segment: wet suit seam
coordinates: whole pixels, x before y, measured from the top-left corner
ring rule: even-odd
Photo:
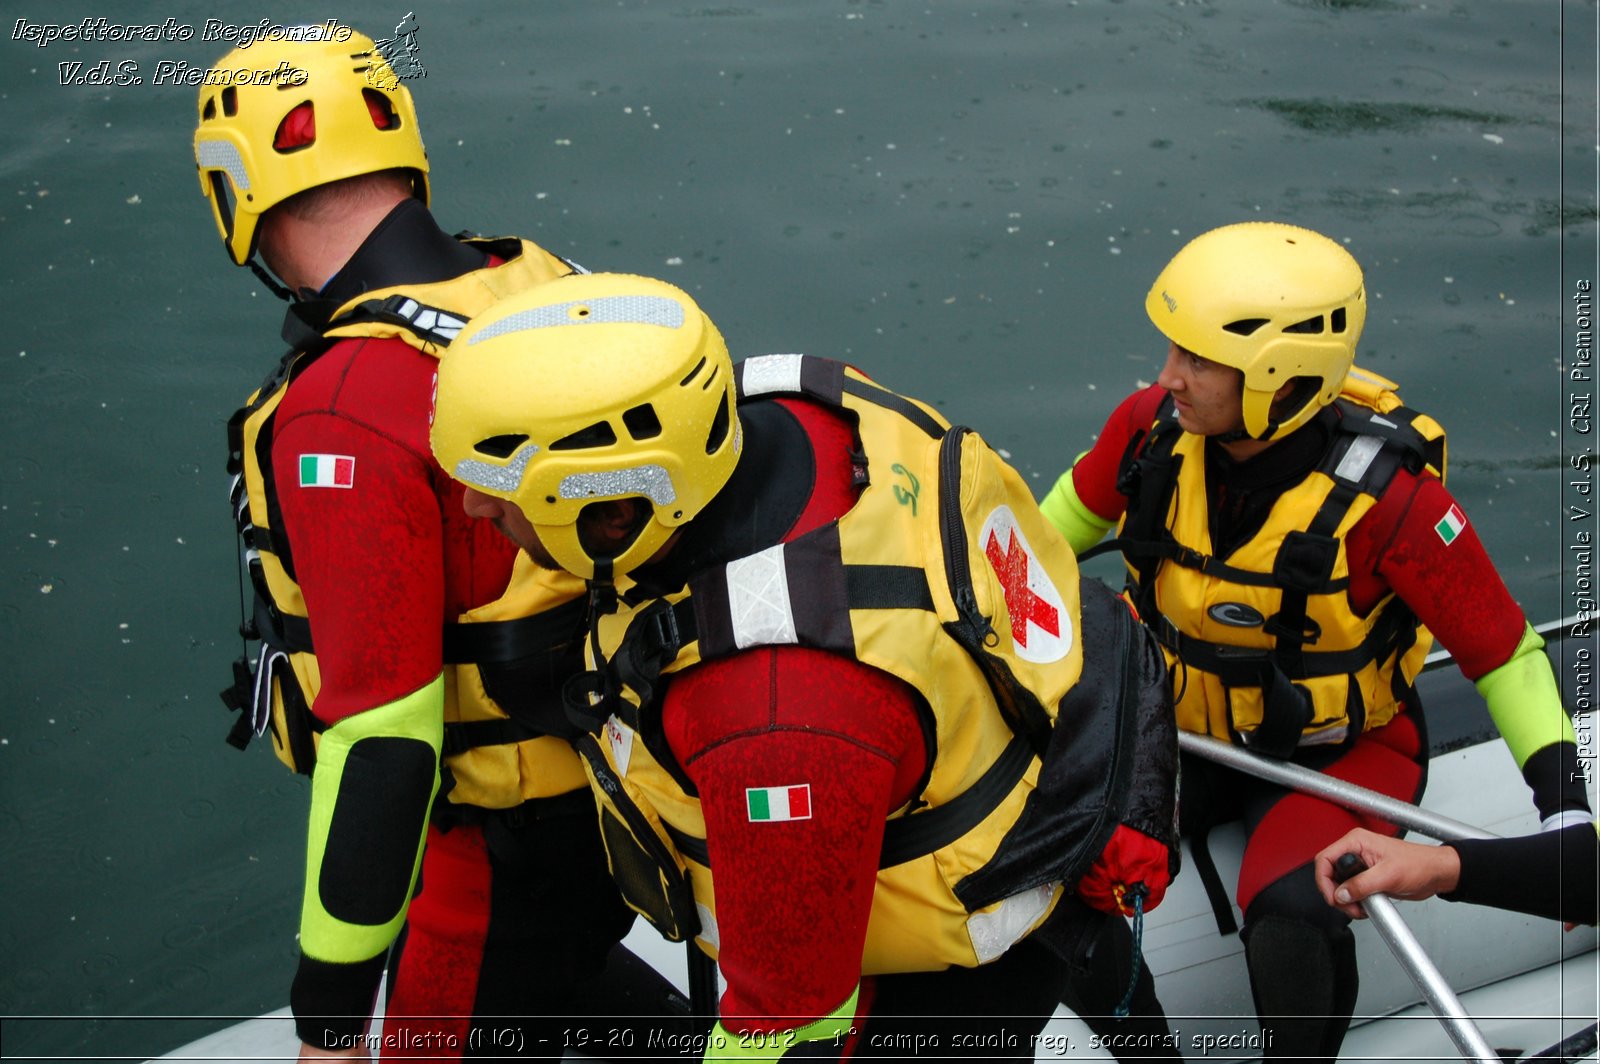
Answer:
[[[731,733],[705,746],[695,754],[684,761],[685,768],[722,746],[743,738],[753,738],[780,732],[794,732],[835,739],[851,745],[898,767],[899,759],[887,750],[863,741],[855,737],[826,728],[770,723],[766,726],[742,729]]]

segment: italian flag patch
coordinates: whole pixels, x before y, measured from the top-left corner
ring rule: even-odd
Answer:
[[[351,488],[353,484],[354,457],[350,456],[323,454],[302,454],[299,459],[299,487],[340,488]]]
[[[1466,525],[1466,519],[1463,513],[1457,505],[1452,505],[1447,513],[1439,520],[1434,529],[1444,544],[1450,545]]]
[[[751,822],[778,822],[811,819],[811,797],[809,784],[792,786],[764,788],[747,788],[746,792],[748,816]]]

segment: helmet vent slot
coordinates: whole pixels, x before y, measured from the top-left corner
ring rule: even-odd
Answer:
[[[273,148],[280,153],[288,153],[301,150],[314,144],[316,140],[316,129],[315,108],[311,101],[305,101],[291,109],[279,124],[273,138]]]
[[[382,130],[393,130],[400,126],[400,118],[389,98],[382,93],[370,88],[363,88],[362,93],[375,128]]]
[[[210,120],[216,118],[216,102],[215,98],[207,99],[202,116],[202,120]]]
[[[223,111],[225,116],[230,117],[236,116],[238,111],[237,98],[237,91],[235,87],[229,86],[222,91],[221,98]],[[214,105],[208,105],[208,110],[213,110],[207,117],[214,117]]]
[[[691,383],[706,365],[706,360],[703,356],[692,370],[680,381],[680,387],[685,387]]]
[[[1335,333],[1344,333],[1346,330],[1346,313],[1345,308],[1341,307],[1333,310],[1330,315],[1331,331]]]
[[[1285,327],[1283,332],[1293,334],[1322,334],[1325,330],[1324,316],[1319,314],[1313,317]]]
[[[724,401],[718,404],[718,410],[710,429],[706,443],[706,453],[710,455],[715,454],[721,447],[729,432],[729,403]]]
[[[616,444],[618,438],[609,422],[601,421],[570,434],[550,444],[550,450],[582,450],[610,446]]]
[[[502,459],[510,457],[529,437],[525,434],[502,434],[478,441],[473,448],[479,453],[493,457]]]
[[[709,390],[717,380],[721,367],[713,366],[711,372],[701,386],[702,391]]]
[[[631,436],[636,440],[644,440],[654,438],[661,434],[662,428],[658,417],[651,404],[642,404],[626,411],[622,416],[623,422]]]
[[[1239,319],[1223,326],[1224,331],[1243,336],[1249,336],[1268,323],[1269,319],[1262,318]]]

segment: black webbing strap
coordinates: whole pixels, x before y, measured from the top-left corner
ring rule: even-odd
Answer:
[[[1220,935],[1235,934],[1239,928],[1234,918],[1231,898],[1217,869],[1209,844],[1210,833],[1214,827],[1223,822],[1217,815],[1215,774],[1217,770],[1211,763],[1181,754],[1183,831],[1190,843],[1190,855],[1211,907]]]
[[[1361,492],[1357,484],[1338,479],[1305,530],[1287,533],[1274,559],[1273,580],[1283,589],[1279,610],[1266,624],[1264,630],[1275,637],[1276,655],[1285,672],[1292,676],[1306,675],[1303,660],[1306,644],[1316,642],[1321,632],[1310,628],[1307,610],[1310,594],[1330,594],[1331,576],[1343,546],[1334,534]]]
[[[309,653],[312,649],[310,626],[306,618],[284,613],[276,608],[260,587],[254,596],[252,623],[256,636],[270,645],[287,653]]]
[[[452,622],[444,626],[443,659],[446,664],[478,664],[515,662],[563,646],[580,637],[587,607],[587,601],[581,596],[532,616],[502,621]]]
[[[1209,846],[1210,824],[1190,836],[1190,855],[1212,909],[1219,933],[1224,936],[1237,933],[1239,929],[1233,914],[1231,899],[1218,871]]]
[[[924,569],[916,566],[872,565],[844,565],[847,598],[850,609],[916,609],[933,612],[934,605]]]
[[[915,403],[900,395],[869,383],[846,377],[843,382],[844,393],[863,399],[899,414],[936,440],[945,434],[946,429],[937,419]]]
[[[746,390],[746,371],[752,362],[758,362],[760,358],[743,360],[735,366],[738,395],[740,399],[770,395],[801,394],[838,409],[843,406],[843,396],[850,395],[899,414],[934,439],[940,438],[946,430],[937,417],[907,398],[873,383],[847,376],[844,363],[820,357],[800,355],[796,356],[760,356],[770,358],[799,358],[797,389],[768,389],[751,393]]]
[[[581,597],[534,616],[503,621],[451,622],[443,626],[443,663],[452,665],[517,662],[564,645],[582,633],[578,627],[585,613],[586,603]],[[306,618],[283,613],[257,594],[255,614],[256,631],[269,636],[269,642],[288,652],[314,652],[310,626]]]
[[[831,522],[782,545],[785,569],[789,575],[789,604],[798,644],[854,654],[854,639],[848,616],[852,609],[935,609],[925,570],[915,566],[845,564],[842,560],[838,526]],[[698,640],[701,660],[713,660],[742,650],[735,624],[726,567],[713,567],[689,581],[690,595],[671,606],[670,629],[664,617],[647,624],[631,624],[626,638],[645,640],[644,659],[661,658],[663,667],[676,656],[676,649]],[[673,655],[662,658],[669,648]]]
[[[513,718],[470,721],[445,722],[442,755],[447,757],[459,754],[473,748],[511,744],[543,736],[545,732],[525,725]]]
[[[691,1015],[702,1020],[715,1020],[718,1014],[719,992],[716,962],[700,948],[694,936],[686,938],[687,962]]]
[[[1024,737],[1014,736],[1000,755],[974,784],[951,801],[933,809],[887,821],[880,859],[880,868],[889,868],[935,851],[956,841],[983,821],[1013,789],[1033,761],[1033,749]]]
[[[879,869],[894,867],[933,852],[958,840],[984,820],[1011,792],[1033,761],[1032,751],[1025,739],[1014,736],[998,757],[974,784],[951,801],[937,807],[886,821],[879,862]],[[666,831],[681,854],[708,868],[710,864],[705,840],[684,833],[664,824]]]
[[[1276,658],[1278,651],[1263,647],[1243,647],[1217,643],[1182,634],[1166,617],[1160,617],[1151,627],[1160,642],[1187,665],[1215,675],[1228,687],[1260,686],[1261,670]],[[1357,646],[1341,651],[1301,651],[1299,671],[1284,670],[1289,678],[1299,680],[1323,676],[1353,674],[1373,661],[1382,659],[1399,643],[1412,624],[1408,610],[1386,607],[1379,620]]]
[[[1078,555],[1079,564],[1114,550],[1143,559],[1169,560],[1179,565],[1231,583],[1261,587],[1279,587],[1279,578],[1273,573],[1236,567],[1180,544],[1174,539],[1139,540],[1129,536],[1119,536],[1101,542]],[[1333,594],[1345,591],[1350,582],[1348,577],[1325,580],[1313,593]]]
[[[406,329],[432,348],[441,349],[449,345],[466,322],[468,316],[452,311],[427,305],[409,296],[394,294],[380,300],[368,300],[354,307],[350,313],[333,323],[331,327],[342,327],[356,322],[369,321]]]

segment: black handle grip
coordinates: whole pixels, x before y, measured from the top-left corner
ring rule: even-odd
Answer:
[[[1338,858],[1333,864],[1333,874],[1335,881],[1341,883],[1353,876],[1367,870],[1368,866],[1355,852],[1349,852]]]

